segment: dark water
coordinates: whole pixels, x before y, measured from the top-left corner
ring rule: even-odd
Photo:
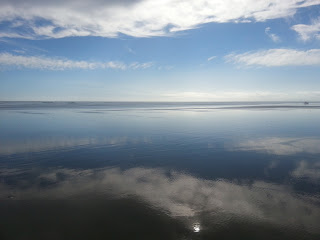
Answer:
[[[301,239],[320,239],[320,103],[314,103],[250,103],[112,103],[0,102],[0,239]]]

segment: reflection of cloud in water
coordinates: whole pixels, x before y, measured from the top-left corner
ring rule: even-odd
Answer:
[[[99,137],[101,138],[94,137],[90,138],[56,137],[48,138],[28,139],[17,141],[6,142],[6,141],[1,142],[0,155],[9,155],[22,153],[35,152],[62,150],[68,150],[79,147],[96,146],[102,146],[106,145],[111,146],[119,146],[127,144],[151,143],[151,139],[144,137],[137,137],[131,138],[125,136],[121,137]]]
[[[258,181],[248,185],[235,183],[222,180],[205,180],[182,173],[174,172],[168,172],[158,169],[135,168],[124,171],[115,168],[100,170],[86,170],[60,169],[42,174],[27,187],[24,179],[24,187],[11,187],[2,183],[0,189],[0,198],[6,198],[14,193],[14,199],[75,199],[99,196],[111,196],[117,198],[128,198],[132,197],[146,201],[156,208],[166,212],[172,216],[189,217],[195,217],[202,213],[208,213],[218,221],[227,216],[239,217],[247,221],[264,221],[281,226],[302,228],[312,232],[320,233],[318,224],[320,220],[320,207],[314,202],[314,198],[297,195],[286,186],[267,183]],[[43,189],[43,182],[52,182],[52,184]]]
[[[250,151],[257,151],[266,152],[271,154],[282,155],[292,155],[303,152],[313,154],[320,154],[320,139],[312,138],[283,138],[273,137],[271,138],[257,139],[245,141],[239,143],[235,146],[234,150]]]
[[[297,178],[304,178],[317,182],[319,179],[320,181],[320,162],[311,163],[306,161],[301,161],[296,169],[291,173],[292,175],[293,176]]]

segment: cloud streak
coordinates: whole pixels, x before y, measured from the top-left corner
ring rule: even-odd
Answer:
[[[149,68],[153,66],[153,62],[140,63],[136,62],[128,64],[121,62],[116,61],[100,62],[76,61],[71,60],[67,59],[56,58],[52,58],[40,56],[31,56],[15,55],[8,53],[0,53],[0,66],[4,67],[15,68],[24,68],[33,69],[61,71],[63,70],[82,69],[87,70],[104,69],[133,70]]]
[[[211,61],[216,58],[216,56],[212,56],[208,58],[207,61]]]
[[[268,67],[291,66],[320,66],[320,49],[312,49],[304,51],[303,50],[287,49],[270,49],[266,50],[251,52],[247,52],[240,54],[230,54],[225,57],[226,61],[246,66],[263,66]]]
[[[189,91],[173,92],[173,91],[161,94],[164,99],[171,99],[174,101],[249,101],[256,100],[265,101],[265,100],[269,101],[274,100],[274,101],[279,100],[289,99],[293,97],[300,98],[302,94],[303,96],[306,95],[310,96],[310,99],[318,99],[320,92],[312,92],[308,91],[304,92],[290,92],[292,93],[284,92],[280,92],[259,90],[255,91],[233,90],[229,90],[224,91],[218,90],[211,90],[210,92],[208,91],[204,92],[200,91]]]
[[[232,22],[265,21],[271,19],[283,18],[293,16],[299,8],[302,8],[320,4],[320,0],[268,0],[264,1],[248,0],[238,1],[228,0],[224,1],[216,0],[200,0],[196,1],[190,0],[169,0],[109,1],[96,0],[90,1],[86,0],[54,1],[24,0],[5,0],[0,2],[0,22],[7,23],[8,27],[1,32],[0,36],[32,38],[34,39],[43,38],[60,38],[74,36],[88,36],[117,37],[119,33],[137,37],[167,36],[173,33],[181,31],[195,28],[202,24],[213,22],[219,23]]]

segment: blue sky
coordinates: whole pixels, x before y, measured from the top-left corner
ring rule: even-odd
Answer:
[[[172,0],[93,0],[48,1],[32,0],[3,0],[0,4],[0,100],[35,100],[110,101],[241,101],[274,100],[320,101],[320,0],[238,0],[212,1]]]

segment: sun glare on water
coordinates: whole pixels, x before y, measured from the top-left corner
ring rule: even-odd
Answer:
[[[199,223],[195,223],[194,225],[193,223],[193,231],[197,233],[198,232],[200,232],[201,228],[200,229],[200,224]]]

